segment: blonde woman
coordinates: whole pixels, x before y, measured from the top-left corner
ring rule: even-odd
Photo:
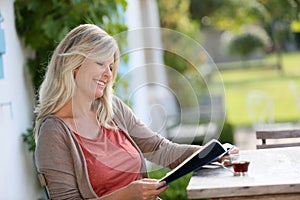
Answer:
[[[45,77],[39,92],[39,103],[36,109],[37,114],[35,131],[37,146],[35,154],[38,171],[44,176],[51,199],[158,199],[158,195],[165,191],[169,186],[156,189],[164,185],[164,181],[159,184],[158,180],[148,178],[145,163],[145,158],[159,165],[174,168],[200,147],[196,146],[175,144],[155,133],[138,120],[132,112],[120,99],[113,95],[112,86],[117,75],[119,56],[119,50],[116,41],[98,26],[89,24],[83,24],[71,30],[59,44],[52,55]]]

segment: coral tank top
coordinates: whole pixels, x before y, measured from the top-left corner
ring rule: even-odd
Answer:
[[[85,158],[87,166],[90,181],[93,188],[96,194],[100,197],[108,194],[123,187],[136,180],[140,179],[141,158],[138,152],[125,135],[121,130],[114,131],[101,127],[101,132],[97,139],[90,139],[82,137],[78,134],[74,133],[83,151]]]

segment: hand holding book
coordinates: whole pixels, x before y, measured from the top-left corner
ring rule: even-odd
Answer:
[[[179,165],[171,171],[164,176],[160,181],[165,181],[167,185],[168,184],[186,175],[191,172],[195,171],[199,169],[205,165],[209,164],[215,161],[222,161],[224,156],[224,159],[226,159],[225,155],[226,155],[232,150],[235,152],[239,150],[234,148],[234,146],[228,143],[222,145],[218,140],[212,139],[211,141],[206,144],[201,148],[189,157]]]
[[[223,145],[224,149],[228,149],[229,150],[228,153],[221,157],[218,161],[219,163],[223,163],[225,166],[230,165],[232,164],[229,162],[225,162],[231,159],[230,158],[229,154],[238,154],[239,152],[239,148],[238,148],[235,146],[229,143],[224,143]]]

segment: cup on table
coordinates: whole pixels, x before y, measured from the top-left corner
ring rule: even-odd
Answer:
[[[245,154],[230,154],[230,162],[232,166],[233,170],[232,170],[228,168],[222,164],[223,168],[224,168],[231,171],[232,172],[234,176],[244,176],[248,174],[248,168],[250,163],[250,159],[249,155]]]
[[[250,163],[250,159],[248,155],[244,154],[233,154],[231,155],[230,156],[230,160],[233,168],[234,174],[234,176],[242,176],[247,175],[248,169]]]

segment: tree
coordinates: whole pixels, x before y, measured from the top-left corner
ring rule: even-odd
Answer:
[[[189,9],[190,14],[192,19],[197,20],[200,25],[204,26],[208,26],[223,30],[230,30],[240,28],[242,24],[253,23],[259,23],[263,24],[272,22],[275,19],[280,19],[288,21],[291,21],[298,18],[300,13],[300,0],[288,0],[284,1],[272,0],[245,0],[241,1],[237,0],[190,0]]]
[[[219,0],[190,0],[189,10],[192,18],[196,20],[205,27],[206,26],[221,30],[234,30],[238,31],[244,24],[260,24],[267,32],[272,41],[274,49],[277,54],[277,63],[278,69],[281,69],[281,52],[284,47],[284,40],[291,37],[289,25],[295,19],[299,19],[300,9],[300,0],[286,0],[282,1],[276,0],[245,0],[241,1],[235,0],[229,0],[225,1]],[[207,10],[203,9],[207,7]],[[198,9],[202,7],[202,9]]]
[[[200,24],[202,28],[208,27],[221,30],[228,30],[239,29],[242,24],[253,23],[257,19],[257,15],[261,15],[263,13],[261,6],[258,6],[258,4],[252,3],[256,0],[242,0],[244,1],[230,0],[225,1],[223,0],[190,0],[189,11],[192,19],[196,20]]]

